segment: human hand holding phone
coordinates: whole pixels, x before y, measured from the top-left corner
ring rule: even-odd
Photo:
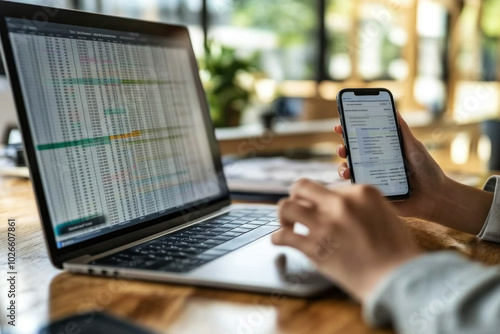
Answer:
[[[425,147],[412,133],[407,123],[398,112],[398,118],[405,149],[405,159],[409,172],[413,193],[410,199],[393,203],[399,216],[415,217],[431,221],[472,234],[478,234],[482,227],[490,208],[493,198],[492,194],[476,188],[460,184],[446,176],[442,169],[432,157]],[[344,161],[338,168],[339,177],[346,179],[350,179],[350,170]],[[344,144],[338,146],[337,151],[338,156],[345,159],[348,155]],[[336,125],[333,130],[337,135],[342,135],[342,125]]]
[[[413,193],[411,198],[405,201],[393,202],[400,216],[417,217],[428,220],[433,220],[439,203],[435,199],[434,195],[443,189],[443,185],[446,181],[446,176],[440,167],[432,157],[421,142],[413,136],[409,127],[405,121],[398,112],[398,118],[406,154],[405,160],[409,171],[410,181]],[[350,179],[350,170],[345,161],[339,167],[338,171],[341,178]],[[343,144],[337,148],[337,155],[343,159],[347,158],[346,146]],[[335,133],[342,135],[342,126],[338,125],[333,128]]]

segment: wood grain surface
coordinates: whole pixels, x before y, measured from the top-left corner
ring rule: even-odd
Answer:
[[[66,273],[54,268],[48,258],[30,181],[0,178],[0,244],[5,246],[7,218],[17,218],[17,231],[18,311],[18,326],[15,330],[21,333],[32,333],[47,322],[77,313],[104,311],[123,318],[158,333],[213,333],[223,334],[280,333],[350,333],[354,334],[375,333],[392,333],[391,330],[372,330],[363,323],[360,306],[340,292],[334,291],[315,299],[279,298],[268,295],[147,282],[85,276]],[[490,264],[500,264],[500,246],[481,241],[475,237],[424,221],[411,219],[407,221],[417,241],[428,251],[447,249],[459,251],[469,257]],[[0,263],[2,270],[0,306],[5,302],[5,286],[6,250],[2,249]]]

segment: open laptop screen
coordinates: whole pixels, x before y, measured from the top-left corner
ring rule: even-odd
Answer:
[[[57,247],[61,248],[180,210],[193,203],[222,196],[225,185],[218,181],[195,81],[197,74],[191,65],[189,51],[173,38],[52,23],[32,24],[27,19],[7,18],[6,21],[20,82],[39,169]]]

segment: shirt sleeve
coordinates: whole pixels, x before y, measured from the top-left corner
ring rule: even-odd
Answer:
[[[363,314],[365,319],[371,326],[378,327],[392,325],[401,333],[409,334],[466,333],[498,333],[500,326],[500,267],[487,267],[481,264],[466,259],[454,252],[447,251],[431,253],[421,256],[398,268],[379,284],[369,297],[364,306]]]
[[[500,243],[500,186],[498,180],[500,180],[500,176],[493,176],[485,183],[484,190],[494,193],[494,199],[486,220],[478,236],[480,238],[483,240],[498,243]]]

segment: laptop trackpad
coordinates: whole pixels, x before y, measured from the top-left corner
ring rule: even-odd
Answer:
[[[224,256],[192,272],[191,275],[204,279],[218,281],[222,283],[239,285],[260,286],[264,288],[277,288],[299,293],[302,291],[307,294],[306,290],[322,290],[327,286],[333,286],[317,272],[311,261],[298,251],[289,247],[279,247],[272,244],[269,235],[254,243]]]

